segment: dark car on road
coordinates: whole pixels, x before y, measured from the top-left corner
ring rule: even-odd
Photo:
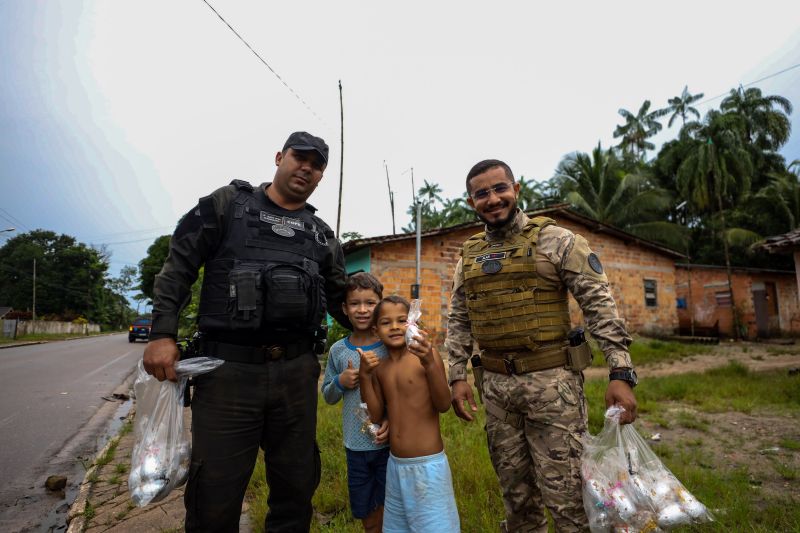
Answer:
[[[137,338],[140,339],[149,340],[150,330],[151,330],[152,320],[148,318],[136,318],[129,327],[129,342],[131,343],[135,342]]]

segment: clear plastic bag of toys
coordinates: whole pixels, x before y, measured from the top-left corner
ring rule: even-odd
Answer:
[[[156,502],[167,496],[171,490],[186,482],[191,458],[190,437],[188,429],[183,426],[184,392],[189,378],[211,371],[223,364],[225,360],[208,357],[197,357],[177,362],[174,367],[179,382],[159,381],[144,370],[143,361],[139,361],[137,378],[134,384],[136,403],[136,414],[134,422],[135,441],[131,458],[131,469],[128,480],[128,486],[131,498],[136,505],[142,507],[152,502]]]
[[[362,402],[356,409],[355,414],[361,422],[360,431],[369,436],[373,443],[377,443],[377,436],[381,426],[378,424],[372,423],[368,409],[367,404]]]
[[[652,533],[671,530],[680,526],[711,521],[713,517],[703,504],[693,496],[663,464],[631,425],[620,425],[619,418],[624,409],[618,406],[607,409],[603,430],[596,437],[589,436],[585,445],[582,460],[583,500],[592,533],[619,531]]]
[[[417,323],[421,317],[421,300],[417,299],[413,299],[410,303],[410,308],[407,317],[407,327],[405,335],[406,346],[413,346],[413,344],[417,342],[413,337],[420,335],[420,331]]]

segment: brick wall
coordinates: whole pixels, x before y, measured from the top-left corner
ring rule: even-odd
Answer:
[[[634,243],[627,244],[618,238],[601,233],[595,233],[585,226],[566,220],[560,220],[560,224],[586,238],[603,263],[620,313],[631,331],[669,333],[677,329],[678,319],[675,307],[675,276],[674,259]],[[464,241],[479,230],[473,227],[422,238],[420,297],[423,301],[423,318],[426,328],[435,335],[438,343],[444,340],[453,272]],[[409,298],[411,287],[415,280],[415,238],[371,245],[370,271],[383,282],[386,295],[396,293]],[[645,307],[644,278],[656,281],[656,306]],[[570,297],[570,312],[574,326],[582,322],[582,316],[576,302]]]
[[[728,292],[727,274],[725,269],[692,265],[691,269],[682,266],[675,269],[678,283],[676,287],[677,296],[685,300],[687,304],[686,308],[677,310],[682,330],[689,330],[691,322],[691,310],[693,310],[695,326],[700,328],[711,327],[718,323],[720,334],[729,337],[733,336],[733,307],[729,305],[725,296]],[[800,307],[798,303],[797,283],[794,273],[769,273],[735,269],[732,274],[733,291],[735,304],[740,313],[740,322],[746,329],[747,338],[755,338],[758,334],[752,288],[764,285],[774,284],[775,296],[770,293],[770,298],[777,297],[778,314],[772,319],[780,333],[800,333]],[[689,295],[689,280],[691,280],[691,302]]]

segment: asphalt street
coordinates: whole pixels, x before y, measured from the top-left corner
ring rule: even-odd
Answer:
[[[141,358],[146,343],[129,344],[126,334],[0,349],[0,478],[3,482],[0,491],[0,531],[46,530],[57,518],[53,509],[66,503],[82,479],[83,462],[89,461],[107,440],[109,428],[130,403],[115,401],[110,396],[115,392],[128,392],[137,361]],[[65,496],[48,494],[43,487],[44,480],[52,473],[69,477]]]

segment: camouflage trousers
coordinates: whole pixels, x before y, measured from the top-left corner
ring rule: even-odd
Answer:
[[[486,429],[490,456],[501,486],[506,518],[500,530],[516,533],[547,532],[547,524],[544,509],[549,509],[558,532],[588,531],[588,521],[583,507],[580,470],[582,446],[581,438],[587,431],[587,412],[582,373],[573,372],[560,367],[516,376],[485,372],[483,386],[485,400],[501,408],[524,417],[524,423],[519,429],[487,412]]]

